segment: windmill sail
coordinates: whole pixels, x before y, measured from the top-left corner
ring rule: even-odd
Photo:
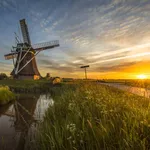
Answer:
[[[4,54],[5,60],[13,59],[17,57],[18,53],[10,53],[5,55]]]
[[[11,73],[12,76],[17,79],[39,79],[41,76],[39,71],[38,70],[35,57],[39,54],[42,50],[51,49],[55,47],[59,46],[59,41],[55,41],[40,43],[35,45],[31,45],[30,37],[29,34],[27,25],[25,21],[25,19],[21,19],[23,20],[20,20],[20,24],[23,38],[23,42],[19,43],[19,39],[17,42],[18,42],[16,46],[14,48],[13,46],[13,51],[11,51],[11,53],[4,55],[6,60],[11,59],[13,59],[14,68],[12,72]],[[14,62],[14,58],[16,58],[15,60]]]
[[[53,41],[47,42],[36,44],[32,46],[35,51],[47,50],[48,49],[56,47],[60,46],[59,45],[59,41],[57,40]]]
[[[25,21],[25,19],[21,19],[23,20],[20,20],[20,24],[23,38],[24,43],[26,43],[30,45],[31,45],[30,37],[29,34],[27,25]]]

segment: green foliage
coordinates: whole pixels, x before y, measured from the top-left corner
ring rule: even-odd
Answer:
[[[4,73],[0,73],[0,80],[7,79],[7,75]]]
[[[9,87],[5,86],[0,86],[0,105],[2,105],[6,104],[15,99],[15,95],[9,90]]]
[[[73,85],[64,85],[60,87],[55,87],[52,91],[52,95],[55,101],[54,106],[50,106],[48,110],[45,115],[44,121],[40,126],[38,130],[39,132],[35,143],[37,148],[38,149],[47,150],[45,149],[62,150],[75,150],[80,149],[84,150],[115,149],[150,149],[150,143],[149,145],[150,137],[150,110],[149,106],[150,103],[148,99],[124,92],[117,89],[102,85],[91,83],[83,83],[85,84]]]

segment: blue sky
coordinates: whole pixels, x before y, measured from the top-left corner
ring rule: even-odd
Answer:
[[[30,34],[32,44],[54,40],[60,40],[60,47],[53,49],[41,52],[37,59],[38,67],[42,75],[44,75],[48,72],[52,73],[53,76],[72,77],[82,77],[83,75],[80,65],[88,64],[90,65],[89,72],[89,76],[95,78],[104,77],[110,74],[114,75],[116,73],[129,74],[128,69],[137,64],[141,63],[149,62],[150,52],[150,0],[0,0],[0,21],[1,19],[0,28],[0,49],[1,53],[0,58],[0,72],[5,72],[9,74],[13,67],[11,61],[5,61],[3,55],[10,52],[11,47],[15,44],[14,33],[15,32],[21,37],[19,26],[19,19],[25,18],[27,22]],[[135,73],[130,71],[130,74],[134,75]],[[141,72],[138,69],[136,73]]]

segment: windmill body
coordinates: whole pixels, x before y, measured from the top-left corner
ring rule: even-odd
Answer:
[[[17,79],[38,79],[40,78],[40,74],[38,70],[35,57],[40,53],[38,52],[45,50],[60,46],[59,45],[59,41],[53,41],[42,43],[37,44],[35,45],[31,45],[30,37],[29,35],[28,28],[26,24],[25,19],[21,20],[20,19],[20,23],[23,39],[23,43],[19,42],[19,40],[17,40],[18,42],[16,47],[13,47],[13,49],[11,52],[11,53],[5,55],[5,59],[13,59],[14,68],[12,72],[11,73],[12,76]]]

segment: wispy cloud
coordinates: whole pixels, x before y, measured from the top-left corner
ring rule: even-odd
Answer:
[[[91,64],[96,73],[97,69],[102,63],[104,68],[108,68],[111,63],[115,66],[123,61],[129,63],[133,58],[133,61],[142,60],[146,59],[150,52],[149,48],[150,46],[150,0],[115,0],[111,1],[101,0],[78,0],[74,1],[66,0],[50,0],[52,1],[45,0],[44,2],[37,0],[36,2],[33,0],[24,0],[24,8],[21,9],[22,3],[17,0],[0,0],[0,8],[4,7],[0,16],[0,17],[5,19],[8,23],[5,22],[0,25],[0,33],[7,27],[9,30],[9,34],[6,30],[6,37],[0,36],[0,42],[3,49],[7,50],[6,44],[9,44],[10,39],[10,35],[17,26],[17,21],[23,17],[27,19],[31,35],[32,43],[47,41],[56,39],[60,40],[60,47],[54,50],[45,51],[37,58],[39,66],[45,66],[44,69],[48,68],[56,71],[69,72],[78,72],[78,69],[81,64]],[[15,10],[21,12],[16,14]],[[8,11],[11,10],[11,15]],[[11,27],[9,27],[11,21]]]

